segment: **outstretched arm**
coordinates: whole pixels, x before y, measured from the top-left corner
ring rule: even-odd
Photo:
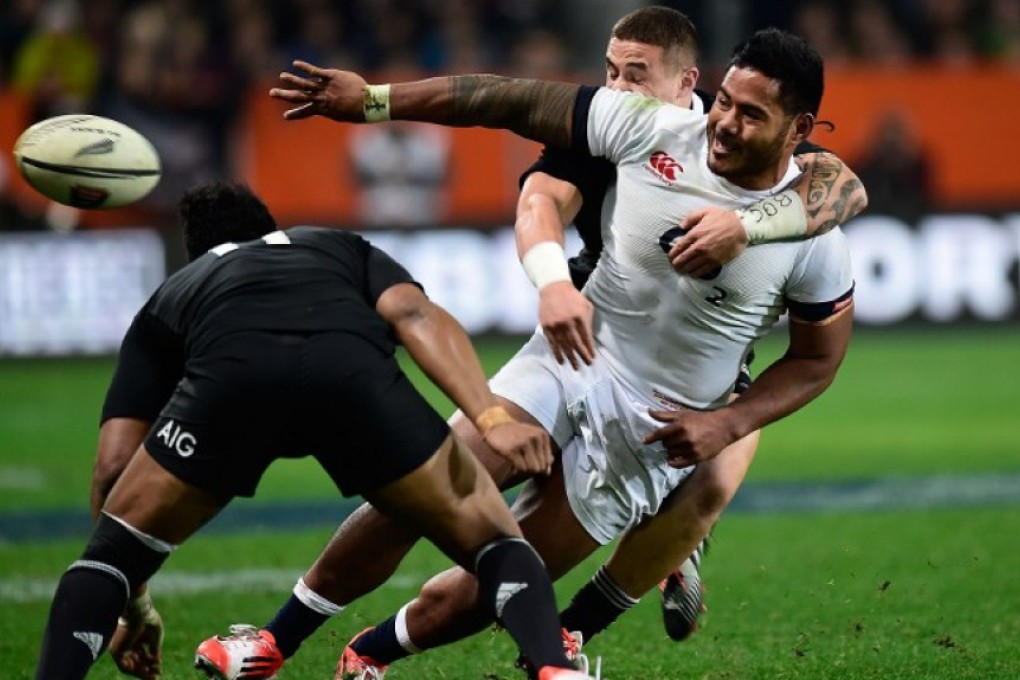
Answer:
[[[859,178],[838,156],[825,151],[803,153],[794,158],[803,173],[790,187],[780,193],[735,210],[707,207],[690,213],[681,226],[688,232],[676,241],[669,255],[674,267],[680,272],[694,276],[704,275],[734,259],[750,244],[790,239],[802,239],[823,234],[855,217],[867,207],[867,193]]]
[[[295,61],[293,65],[307,75],[285,72],[280,75],[281,87],[271,89],[270,96],[295,105],[284,114],[286,119],[293,120],[319,115],[343,122],[370,122],[386,120],[407,120],[436,123],[459,127],[478,126],[509,130],[529,139],[559,146],[570,146],[574,101],[581,86],[562,83],[502,77],[493,75],[469,75],[433,78],[410,82],[371,86],[357,73],[321,68],[302,61]]]

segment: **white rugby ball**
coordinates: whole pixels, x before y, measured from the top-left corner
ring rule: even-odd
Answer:
[[[29,184],[42,194],[57,202],[77,208],[102,209],[128,205],[144,197],[155,187],[161,177],[161,164],[157,151],[145,137],[130,127],[112,119],[86,114],[74,114],[55,117],[34,124],[22,133],[13,148],[16,165]]]

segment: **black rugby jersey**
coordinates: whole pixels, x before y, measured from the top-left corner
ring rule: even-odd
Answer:
[[[117,368],[104,405],[102,420],[121,416],[153,421],[183,375],[186,362],[214,342],[236,331],[299,333],[338,331],[360,335],[388,354],[395,352],[396,340],[387,324],[374,308],[383,291],[398,283],[418,284],[400,264],[356,234],[335,229],[296,226],[247,243],[219,245],[169,277],[151,297],[136,316],[123,341]]]

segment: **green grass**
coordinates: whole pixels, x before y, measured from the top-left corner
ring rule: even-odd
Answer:
[[[920,331],[857,332],[835,383],[818,399],[799,412],[765,430],[750,479],[829,478],[1020,470],[1020,424],[1012,406],[1020,401],[1020,381],[1014,368],[1020,360],[1020,329],[932,329]],[[779,344],[771,342],[763,346],[761,366],[774,357]]]
[[[586,649],[603,657],[607,680],[791,678],[987,680],[1020,677],[1020,591],[1015,582],[1020,569],[1020,505],[1016,508],[726,516],[717,530],[715,546],[705,564],[709,608],[703,631],[682,646],[669,642],[661,631],[655,595]],[[998,330],[859,332],[835,386],[801,413],[769,428],[751,474],[753,480],[809,480],[1020,471],[1020,429],[1014,407],[1020,400],[1020,327]],[[99,408],[113,364],[111,359],[0,361],[0,510],[86,507]],[[314,526],[302,531],[198,536],[171,559],[156,585],[158,605],[167,620],[165,679],[195,677],[189,669],[196,642],[236,621],[266,622],[327,539],[334,527]],[[66,565],[80,554],[82,540],[0,546],[0,678],[31,678],[52,586]],[[352,634],[388,615],[416,593],[421,582],[448,563],[432,547],[416,548],[392,583],[351,606],[308,642],[279,680],[330,676],[339,648]],[[511,668],[514,651],[506,634],[488,633],[395,666],[387,678],[499,680],[523,677]],[[274,466],[259,492],[262,500],[326,499],[336,493],[313,463],[286,460]],[[189,594],[169,592],[171,579],[235,573],[235,569],[269,570],[271,584]],[[521,343],[511,339],[478,343],[488,371],[493,372]],[[602,551],[565,578],[557,590],[563,603],[608,554]],[[781,341],[761,346],[758,370],[781,350]],[[90,678],[122,678],[105,658]],[[451,405],[417,377],[423,389],[444,414]]]
[[[1000,330],[859,331],[835,384],[815,402],[798,413],[768,428],[750,475],[751,480],[866,478],[885,476],[972,472],[1020,471],[1020,425],[1013,406],[1020,402],[1020,382],[1015,371],[1020,362],[1020,327]],[[0,509],[86,506],[98,416],[113,364],[111,359],[0,361]],[[260,499],[329,498],[336,492],[312,461],[280,461],[271,470],[259,490]],[[488,339],[478,343],[487,371],[492,374],[521,344],[519,339]],[[410,370],[417,383],[444,414],[452,411],[450,403],[416,371]],[[760,370],[781,348],[781,338],[761,344],[756,369]]]
[[[944,510],[928,512],[758,516],[738,515],[724,519],[705,565],[709,610],[702,630],[682,646],[668,641],[662,633],[655,596],[647,596],[636,609],[586,648],[592,655],[603,655],[603,674],[609,680],[791,678],[989,680],[1020,677],[1020,596],[1014,582],[1020,566],[1014,538],[1020,531],[1020,507],[1006,510]],[[266,622],[287,595],[289,577],[275,588],[247,589],[242,592],[156,595],[167,624],[165,678],[194,677],[189,670],[195,644],[235,621]],[[197,537],[167,562],[166,576],[228,572],[238,567],[287,570],[296,579],[330,533],[324,528],[285,534]],[[280,676],[280,680],[329,677],[339,649],[349,637],[392,612],[415,593],[419,583],[447,563],[433,548],[417,548],[401,569],[401,579],[352,605],[309,640]],[[507,635],[485,632],[467,641],[397,664],[387,679],[518,680],[522,676],[510,667],[515,653]],[[40,598],[30,602],[4,602],[0,626],[0,676],[12,679],[30,677],[48,604]],[[54,579],[79,550],[77,542],[0,547],[0,583],[12,578]],[[563,603],[606,555],[601,552],[562,581],[558,590]],[[100,679],[121,678],[107,659],[89,677]]]

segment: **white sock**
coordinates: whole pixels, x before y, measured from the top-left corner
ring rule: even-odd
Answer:
[[[302,576],[293,589],[293,594],[306,606],[310,609],[324,616],[330,617],[341,612],[345,607],[333,603],[312,590],[306,585]]]

